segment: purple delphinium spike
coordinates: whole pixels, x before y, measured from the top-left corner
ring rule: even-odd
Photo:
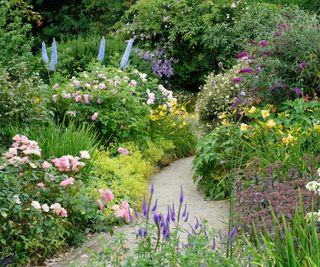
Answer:
[[[44,63],[48,64],[49,62],[48,54],[47,53],[46,46],[44,42],[42,42],[42,59],[44,62]]]
[[[150,188],[150,195],[152,196],[154,193],[154,185],[152,184]]]
[[[99,51],[97,59],[101,62],[103,61],[105,54],[105,39],[103,36],[100,43],[100,46]]]
[[[188,221],[189,213],[188,211],[184,219],[184,222],[187,222]]]
[[[196,219],[196,223],[194,228],[196,231],[199,227],[199,221],[197,217],[195,217]]]
[[[185,207],[183,211],[182,215],[183,219],[187,214],[187,203],[185,203]]]
[[[121,60],[120,67],[121,68],[125,68],[129,60],[130,55],[132,48],[134,39],[130,39],[128,42],[125,52]]]
[[[179,199],[181,205],[184,201],[184,195],[183,190],[181,185],[180,199],[179,197]]]
[[[54,71],[55,67],[55,65],[56,65],[58,61],[57,46],[55,39],[53,39],[52,48],[51,59],[50,63],[49,68],[50,71]]]
[[[152,208],[152,212],[155,212],[157,208],[158,199],[157,198]]]
[[[232,230],[229,235],[229,239],[232,239],[235,235],[237,231],[237,226],[235,226]]]
[[[144,195],[144,200],[142,205],[142,209],[144,217],[146,217],[148,213],[147,210],[147,203],[146,198]]]

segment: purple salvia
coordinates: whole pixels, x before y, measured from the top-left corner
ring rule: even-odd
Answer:
[[[101,62],[103,61],[105,54],[105,39],[103,36],[100,43],[100,46],[99,51],[97,59]]]
[[[157,208],[158,199],[157,198],[152,208],[152,212],[155,212]]]
[[[132,48],[134,40],[135,39],[131,39],[129,40],[128,41],[128,42],[125,52],[123,56],[120,64],[120,68],[122,68],[122,69],[126,67],[129,60],[130,55]]]
[[[147,203],[146,198],[144,195],[144,200],[142,205],[142,209],[144,217],[146,217],[148,214],[147,207]]]
[[[181,185],[180,199],[179,197],[179,199],[181,205],[184,201],[184,195],[183,190]]]
[[[44,62],[44,63],[48,64],[49,62],[48,54],[47,53],[46,46],[44,42],[42,42],[42,59]]]

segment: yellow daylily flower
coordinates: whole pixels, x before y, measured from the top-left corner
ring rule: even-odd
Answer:
[[[266,127],[270,129],[274,128],[276,126],[276,122],[272,119],[269,119],[266,124]]]
[[[270,116],[270,114],[269,110],[261,110],[262,117],[265,119],[266,118]]]
[[[257,109],[255,108],[257,107],[252,106],[248,111],[249,114],[251,114],[255,113]]]
[[[249,127],[250,126],[244,123],[241,123],[240,130],[241,131],[247,131]]]

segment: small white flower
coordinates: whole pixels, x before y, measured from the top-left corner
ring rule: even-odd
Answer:
[[[49,206],[47,204],[43,204],[42,206],[42,210],[46,212],[49,212]]]
[[[39,202],[37,201],[32,201],[31,207],[32,206],[36,209],[41,209],[41,206]]]

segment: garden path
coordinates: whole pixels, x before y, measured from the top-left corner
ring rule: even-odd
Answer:
[[[227,224],[229,212],[229,204],[225,201],[205,201],[202,195],[198,193],[192,179],[192,163],[193,157],[178,160],[163,169],[153,177],[150,181],[154,186],[155,192],[154,197],[158,199],[158,210],[165,213],[167,209],[167,205],[175,202],[176,207],[179,200],[180,190],[181,185],[183,188],[185,199],[188,205],[189,215],[189,223],[195,224],[195,215],[199,218],[207,218],[209,227],[214,227],[217,232],[221,232],[224,236],[227,231]],[[89,250],[98,251],[101,249],[101,244],[106,243],[102,240],[110,239],[109,235],[105,233],[101,233],[90,236],[85,244],[80,248],[72,249],[56,258],[47,261],[45,266],[53,266],[57,267],[70,266],[84,266],[87,260]],[[128,242],[129,246],[134,246],[135,238],[134,229],[128,225],[127,226],[116,229],[116,232],[123,232],[127,234]]]

